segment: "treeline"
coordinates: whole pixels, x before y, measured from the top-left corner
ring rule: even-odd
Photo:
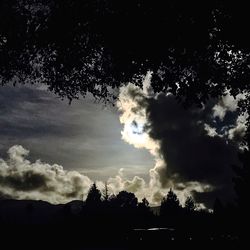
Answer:
[[[183,207],[175,193],[171,188],[162,200],[161,204],[156,213],[145,198],[139,202],[134,193],[122,191],[115,195],[109,195],[107,187],[102,193],[94,183],[91,187],[85,201],[73,201],[66,204],[54,205],[41,201],[4,200],[0,201],[0,228],[5,236],[4,240],[13,235],[23,242],[22,245],[26,245],[28,240],[27,235],[40,242],[44,248],[48,242],[56,247],[65,247],[72,248],[72,244],[77,247],[88,246],[133,246],[134,244],[145,245],[152,244],[155,242],[180,242],[184,241],[191,242],[210,242],[219,241],[228,242],[235,241],[240,242],[247,233],[244,226],[246,222],[246,214],[241,211],[240,206],[224,205],[218,200],[215,201],[214,207],[214,211],[210,212],[206,210],[198,209],[192,197],[188,197]]]
[[[198,240],[202,239],[207,240],[240,240],[241,234],[239,227],[239,208],[233,205],[223,206],[221,202],[216,198],[213,212],[203,209],[199,209],[192,197],[188,197],[183,207],[175,193],[171,188],[162,201],[160,206],[157,211],[150,207],[146,197],[139,202],[134,193],[122,191],[115,195],[108,195],[107,186],[104,192],[101,192],[94,183],[90,189],[86,199],[81,208],[77,213],[73,213],[71,206],[65,206],[64,223],[71,226],[81,225],[88,229],[88,231],[102,234],[109,232],[115,233],[117,235],[129,235],[129,237],[139,237],[144,240],[160,234],[164,239]]]

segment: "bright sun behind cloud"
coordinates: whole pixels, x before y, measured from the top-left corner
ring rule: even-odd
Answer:
[[[144,124],[133,121],[132,123],[126,123],[124,127],[123,133],[126,138],[133,144],[135,144],[139,146],[139,147],[143,147],[147,142],[147,136],[145,132],[144,134]]]

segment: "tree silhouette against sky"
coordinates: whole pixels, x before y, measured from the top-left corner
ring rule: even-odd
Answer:
[[[23,0],[3,0],[0,4],[0,76],[1,84],[21,82],[37,82],[47,84],[49,89],[62,97],[67,97],[71,100],[89,92],[97,97],[107,101],[115,95],[111,88],[116,88],[129,81],[134,81],[137,85],[142,86],[141,79],[148,71],[152,71],[152,87],[157,92],[171,92],[180,100],[187,104],[195,103],[200,104],[206,101],[211,97],[222,95],[226,88],[234,95],[249,89],[249,39],[246,35],[245,27],[249,22],[248,8],[243,3],[236,5],[228,2],[210,1],[199,3],[195,1],[182,2],[166,1],[158,1],[154,4],[150,1],[133,0],[129,1],[99,0],[88,1],[74,0],[54,0],[50,1],[32,0],[27,2]],[[248,97],[243,107],[248,108]]]

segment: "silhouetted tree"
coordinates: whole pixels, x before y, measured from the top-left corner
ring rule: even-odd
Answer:
[[[111,194],[108,199],[110,202],[114,202],[116,198],[116,195],[115,194]]]
[[[190,196],[188,197],[187,198],[185,202],[185,206],[184,206],[187,211],[191,212],[195,210],[196,209],[196,205],[194,199]]]
[[[1,0],[0,5],[0,78],[1,84],[21,82],[42,82],[48,85],[49,89],[62,97],[67,97],[71,100],[89,92],[98,97],[108,99],[112,93],[111,89],[134,79],[141,87],[140,76],[149,70],[153,71],[152,86],[155,91],[171,92],[187,103],[194,102],[199,104],[207,100],[211,96],[221,95],[226,87],[236,94],[243,90],[249,90],[249,39],[244,28],[249,21],[248,6],[242,3],[237,5],[228,2],[214,1],[199,2],[193,1],[161,1],[156,4],[145,1],[138,0],[119,2],[112,0],[103,1],[57,0],[46,1],[40,0]],[[249,103],[249,98],[245,101]]]
[[[101,202],[101,193],[99,189],[97,187],[95,183],[92,183],[94,184],[90,187],[85,203],[86,201],[86,205],[90,205],[91,206],[95,205],[98,206]]]
[[[137,207],[138,200],[137,199],[134,193],[129,192],[125,191],[122,191],[117,194],[119,195],[117,195],[115,200],[117,205],[120,207],[130,209],[128,208],[132,208],[132,209]]]
[[[179,200],[177,196],[173,191],[174,190],[170,189],[166,197],[164,197],[161,203],[160,211],[160,215],[162,219],[162,225],[164,226],[177,227],[181,220],[181,216],[180,218],[181,212],[181,208]]]
[[[85,205],[82,211],[82,222],[88,229],[88,231],[89,235],[96,234],[100,234],[101,231],[104,230],[105,223],[102,220],[106,218],[103,215],[103,209],[101,195],[102,197],[101,191],[97,188],[96,183],[93,183],[89,190],[87,197],[85,201]],[[94,245],[94,241],[93,239],[93,243]]]
[[[145,227],[145,228],[149,227],[152,222],[153,216],[152,212],[151,212],[148,200],[145,198],[143,198],[141,202],[138,203],[138,215],[137,219],[140,227]]]
[[[105,182],[105,185],[103,193],[103,198],[106,203],[109,199],[109,193],[108,189],[107,182]]]
[[[160,214],[161,215],[163,216],[169,214],[175,214],[180,208],[180,203],[178,198],[176,194],[175,194],[171,188],[170,189],[166,197],[164,197],[161,203]]]
[[[144,197],[142,200],[143,201],[139,203],[142,207],[149,208],[149,204],[148,200]]]
[[[134,193],[129,192],[125,191],[121,191],[114,197],[110,200],[110,205],[112,208],[112,215],[114,223],[116,224],[116,228],[119,228],[123,230],[127,230],[131,228],[135,227],[137,220],[137,216],[136,218],[137,212],[137,198],[136,198]]]
[[[143,198],[141,202],[138,203],[139,214],[140,213],[145,215],[148,214],[150,211],[150,209],[148,200],[145,198]]]

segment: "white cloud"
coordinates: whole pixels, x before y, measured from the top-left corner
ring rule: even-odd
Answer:
[[[214,118],[218,117],[222,122],[227,112],[233,112],[237,110],[239,101],[246,98],[246,96],[244,93],[238,94],[235,98],[231,95],[230,95],[229,91],[226,91],[225,94],[213,108],[213,118]]]
[[[217,117],[221,120],[223,120],[225,116],[227,110],[224,106],[217,104],[213,107],[214,114],[213,112],[213,117],[215,118]]]
[[[207,133],[207,135],[211,137],[220,136],[216,131],[216,129],[215,128],[210,126],[209,124],[204,123],[204,128]]]
[[[228,137],[229,139],[239,143],[241,149],[245,148],[241,145],[242,139],[245,135],[247,130],[247,120],[249,115],[246,113],[244,113],[240,115],[237,118],[236,122],[234,126],[228,130]]]
[[[219,132],[218,133],[216,129],[213,124],[212,126],[211,124],[204,123],[204,128],[207,133],[207,135],[212,137],[217,136],[223,137],[230,140],[235,142],[238,143],[240,149],[245,148],[245,145],[243,148],[242,144],[242,140],[244,137],[246,133],[247,129],[247,121],[249,116],[247,112],[242,113],[242,114],[238,112],[238,104],[240,100],[244,100],[246,98],[246,94],[244,93],[238,94],[235,98],[227,91],[226,90],[225,94],[212,109],[212,117],[214,118],[219,117],[220,121],[224,121],[225,115],[229,112],[231,112],[235,115],[233,116],[236,117],[234,121],[229,121],[229,123],[223,127],[223,129]],[[216,120],[215,122],[214,120],[215,124],[217,124]]]
[[[145,128],[147,121],[146,111],[148,99],[152,95],[152,91],[150,89],[151,73],[149,72],[146,76],[144,80],[142,89],[130,83],[126,86],[121,88],[117,105],[118,108],[121,113],[120,117],[120,121],[124,126],[122,132],[121,132],[123,140],[137,148],[143,148],[148,150],[153,156],[155,160],[155,166],[150,171],[150,179],[149,186],[151,189],[150,193],[155,192],[161,187],[160,176],[160,172],[166,170],[166,164],[163,159],[160,153],[160,146],[158,141],[152,139],[147,132]]]
[[[20,145],[13,145],[8,151],[9,158],[6,160],[0,159],[0,182],[1,194],[4,196],[19,199],[23,199],[44,200],[53,203],[65,203],[73,199],[80,199],[85,197],[92,182],[87,176],[83,175],[76,171],[67,171],[63,169],[63,167],[57,164],[51,164],[44,163],[38,160],[33,163],[26,159],[29,153],[29,151]]]
[[[123,126],[123,130],[121,131],[122,139],[126,142],[137,148],[140,148],[148,150],[154,158],[155,164],[149,171],[149,180],[148,184],[143,178],[136,176],[130,181],[126,181],[124,178],[124,173],[122,170],[122,175],[119,175],[114,178],[110,178],[109,182],[109,186],[113,191],[116,189],[122,189],[134,192],[139,199],[146,197],[152,205],[159,205],[163,196],[166,194],[170,187],[174,187],[179,183],[174,180],[166,178],[167,165],[161,153],[159,141],[152,139],[147,130],[148,121],[147,112],[147,107],[150,98],[157,98],[157,95],[154,95],[151,89],[151,73],[148,73],[144,80],[142,89],[131,83],[121,88],[117,105],[120,112],[120,121]],[[199,187],[200,192],[204,191],[204,184],[195,181],[195,184],[183,183],[186,186],[185,193],[177,192],[181,202],[183,204],[187,196],[189,196],[192,191],[196,191]]]
[[[89,188],[93,182],[90,178],[77,171],[67,171],[61,166],[57,164],[50,164],[42,162],[39,159],[34,162],[30,162],[27,158],[29,154],[29,150],[20,145],[13,145],[8,151],[8,159],[5,160],[0,158],[0,194],[2,198],[24,199],[41,200],[47,201],[54,204],[66,203],[72,200],[79,199],[85,199],[88,192]],[[124,190],[135,193],[139,200],[145,197],[153,204],[159,204],[160,200],[155,198],[157,193],[160,192],[156,186],[153,188],[145,182],[143,178],[136,176],[134,176],[131,180],[125,177],[124,169],[120,169],[116,177],[110,177],[107,182],[110,195],[111,194],[117,194],[121,191]],[[100,181],[97,181],[98,188],[102,190],[104,189],[104,182]]]

